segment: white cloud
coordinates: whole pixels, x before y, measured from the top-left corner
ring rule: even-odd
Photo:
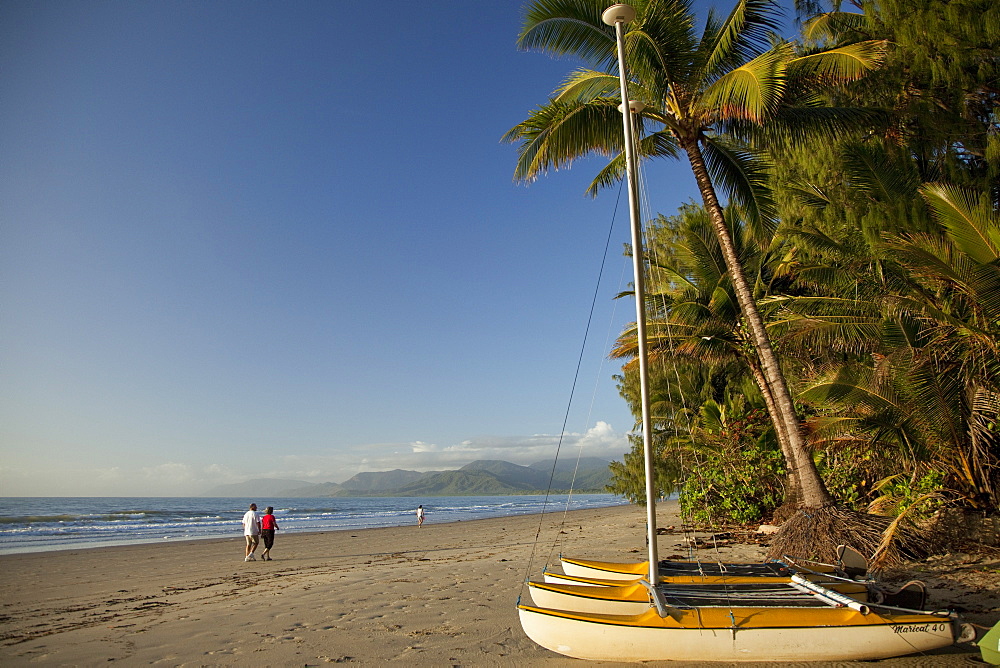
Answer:
[[[274,477],[299,479],[310,482],[341,482],[359,472],[404,469],[422,471],[456,469],[476,460],[489,459],[500,459],[523,465],[553,460],[558,448],[560,458],[597,457],[610,460],[619,458],[630,448],[627,435],[616,432],[607,422],[600,422],[583,433],[565,433],[560,441],[559,435],[545,434],[517,437],[486,436],[467,439],[451,445],[443,445],[421,441],[369,444],[352,452],[312,456],[292,455],[282,457],[277,468],[269,473]]]
[[[191,467],[185,464],[174,462],[168,462],[151,467],[143,467],[140,471],[140,475],[149,480],[159,481],[167,483],[187,483],[196,478]]]
[[[423,471],[457,469],[475,460],[500,459],[523,465],[552,461],[558,449],[560,460],[579,457],[620,458],[629,448],[627,435],[616,432],[607,422],[599,422],[583,433],[541,434],[520,437],[484,436],[470,438],[449,445],[420,441],[370,444],[326,455],[288,455],[272,458],[258,468],[234,469],[218,463],[208,463],[198,466],[177,460],[131,467],[122,465],[87,469],[78,465],[60,468],[49,465],[44,471],[22,466],[0,468],[0,489],[4,495],[93,496],[179,496],[200,494],[218,485],[264,477],[292,479],[307,482],[341,482],[360,472],[400,469]]]
[[[421,441],[416,441],[411,444],[412,452],[416,453],[425,452],[437,452],[437,446],[432,444],[425,443]]]

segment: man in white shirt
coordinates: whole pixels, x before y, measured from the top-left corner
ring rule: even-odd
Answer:
[[[246,552],[245,561],[255,561],[254,552],[259,543],[259,538],[261,531],[261,525],[260,520],[256,512],[257,508],[256,503],[251,503],[248,510],[243,517],[244,534],[246,539]]]

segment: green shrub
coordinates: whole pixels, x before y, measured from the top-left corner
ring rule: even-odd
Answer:
[[[759,521],[770,514],[783,500],[784,467],[781,453],[773,448],[764,446],[759,442],[739,448],[701,451],[698,465],[690,467],[680,493],[681,512],[695,521],[716,525],[727,523],[745,524]]]

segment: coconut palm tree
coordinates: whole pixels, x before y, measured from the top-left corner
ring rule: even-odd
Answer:
[[[636,19],[626,27],[625,42],[632,96],[647,105],[641,113],[639,153],[643,158],[686,156],[707,210],[769,391],[774,398],[775,424],[790,450],[789,469],[795,471],[802,504],[813,508],[833,505],[803,438],[792,398],[739,259],[715,184],[719,184],[742,209],[749,223],[766,230],[772,206],[763,187],[766,165],[746,141],[763,131],[824,126],[835,127],[840,116],[818,106],[818,97],[803,82],[826,84],[856,79],[878,63],[881,45],[869,41],[796,57],[790,45],[775,38],[778,6],[769,0],[739,0],[730,14],[721,19],[711,12],[699,36],[689,0],[635,0]],[[606,3],[594,0],[537,0],[529,5],[519,43],[522,48],[578,57],[591,65],[572,73],[549,101],[508,132],[504,139],[520,144],[515,178],[528,181],[551,169],[570,165],[575,158],[597,152],[613,159],[594,181],[592,191],[621,178],[623,161],[616,96],[618,83],[615,32],[600,19]],[[814,106],[792,110],[787,105],[791,98]]]
[[[720,248],[703,206],[685,205],[676,216],[658,218],[647,227],[645,256],[647,263],[647,341],[655,403],[652,407],[655,443],[673,444],[662,448],[667,457],[691,462],[699,447],[695,440],[721,442],[718,435],[745,433],[744,418],[757,413],[756,407],[770,406],[773,415],[772,399],[757,358],[747,337]],[[761,297],[776,280],[771,272],[782,252],[780,244],[770,254],[749,243],[745,233],[736,236],[741,263],[752,276]],[[620,335],[610,356],[628,360],[622,370],[627,374],[636,368],[638,352],[637,327],[629,327]],[[768,442],[777,442],[786,461],[791,459],[787,443],[781,442],[772,420],[772,430],[766,432]],[[784,487],[786,505],[798,488],[790,473]],[[738,231],[745,231],[735,210],[728,208],[725,215]],[[703,418],[717,414],[727,417],[712,428],[703,428]],[[635,406],[635,397],[630,386],[623,388],[623,395]],[[704,463],[682,470],[689,473],[705,470]],[[764,428],[754,416],[754,434]],[[727,464],[727,475],[734,472]]]
[[[684,205],[677,216],[659,218],[647,228],[647,343],[652,371],[671,382],[680,380],[675,373],[676,366],[689,364],[711,366],[711,377],[705,381],[715,385],[738,386],[748,372],[770,414],[775,415],[773,398],[740,316],[740,310],[718,241],[703,206]],[[738,232],[735,238],[741,266],[752,275],[759,297],[766,297],[775,280],[772,271],[783,250],[780,244],[763,251],[753,243],[736,210],[731,206],[725,212],[727,220]],[[627,360],[625,372],[638,363],[637,327],[628,327],[619,338],[610,356]],[[799,486],[790,470],[785,492],[787,505],[795,504]],[[778,426],[774,424],[774,433],[786,461],[794,461],[787,442],[782,438]],[[701,402],[710,397],[689,397]],[[663,428],[672,429],[668,421]]]

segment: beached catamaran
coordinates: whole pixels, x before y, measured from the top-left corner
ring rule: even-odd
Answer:
[[[870,660],[927,651],[976,638],[973,628],[961,624],[954,613],[913,610],[867,601],[869,590],[862,584],[811,581],[799,575],[789,576],[789,582],[724,582],[720,584],[682,584],[662,575],[657,553],[650,410],[646,342],[643,260],[632,113],[643,110],[639,103],[629,101],[624,55],[624,25],[636,18],[631,6],[619,4],[606,9],[601,19],[614,29],[617,43],[626,166],[632,234],[643,439],[645,457],[648,543],[648,571],[638,581],[617,585],[528,583],[535,605],[518,604],[521,627],[535,643],[561,654],[582,659],[625,661],[679,660],[684,661],[801,661]],[[601,562],[584,562],[581,566],[616,575],[618,580],[635,579],[634,566]],[[757,573],[741,576],[754,581]]]
[[[722,563],[697,560],[690,561],[660,560],[657,572],[658,580],[676,582],[733,582],[734,578],[755,579],[788,578],[796,572],[855,579],[867,577],[868,567],[867,561],[859,552],[841,544],[837,547],[835,564],[828,564],[807,560],[789,558],[789,563],[774,561],[762,563]],[[605,580],[613,584],[636,581],[649,573],[649,561],[628,563],[599,561],[561,556],[562,573],[571,578]],[[551,581],[560,576],[546,573],[547,581]]]
[[[735,606],[780,605],[787,607],[809,607],[817,605],[816,592],[832,592],[838,595],[837,602],[845,602],[843,596],[850,597],[851,602],[865,603],[877,593],[870,584],[843,582],[815,582],[794,574],[787,582],[772,582],[762,581],[735,583],[657,583],[655,596],[670,606]],[[639,614],[651,609],[650,586],[644,578],[634,583],[612,586],[596,586],[531,582],[527,583],[531,597],[536,606],[566,611],[618,615]]]

